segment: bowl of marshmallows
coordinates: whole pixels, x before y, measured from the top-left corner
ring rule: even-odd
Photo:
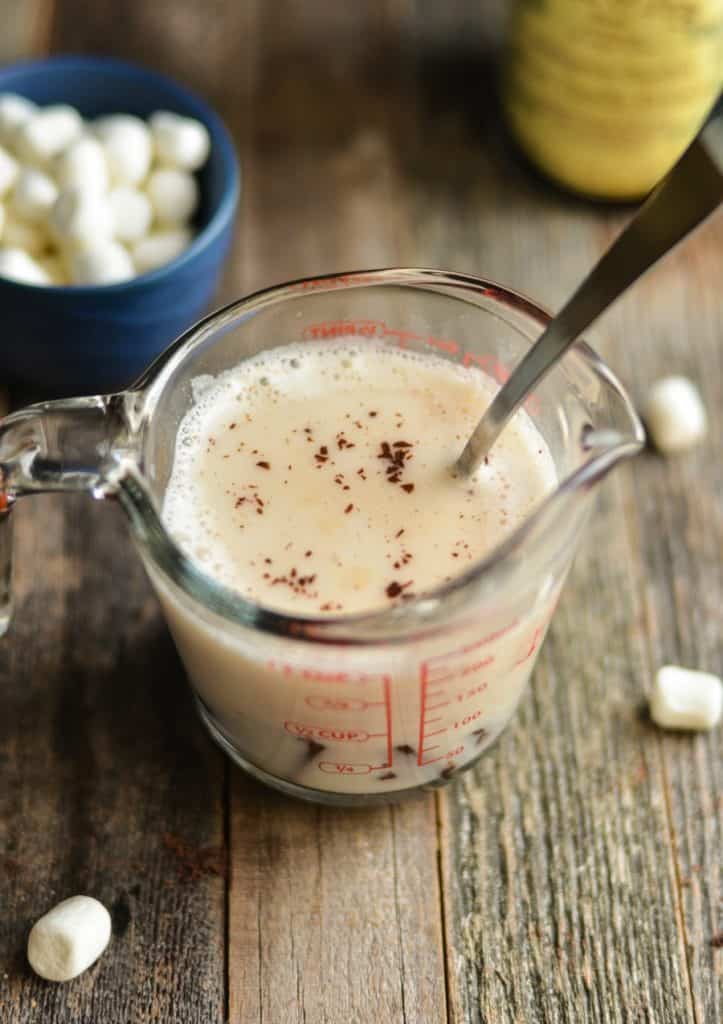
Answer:
[[[214,291],[230,244],[239,193],[239,168],[230,138],[220,119],[200,98],[164,76],[127,63],[104,58],[60,57],[0,69],[0,310],[3,327],[0,345],[0,378],[19,379],[54,394],[109,392],[127,387],[165,347],[202,315]]]

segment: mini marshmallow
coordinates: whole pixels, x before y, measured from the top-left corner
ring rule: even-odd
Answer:
[[[19,95],[11,93],[0,93],[0,144],[13,147],[16,133],[19,128],[38,112],[38,108],[35,103]]]
[[[650,389],[644,411],[644,417],[653,441],[658,449],[664,453],[673,453],[692,447],[705,437],[707,429],[707,415],[700,393],[693,382],[682,376],[670,376],[656,381]]]
[[[0,248],[0,276],[22,283],[36,285],[46,285],[51,283],[50,278],[42,267],[24,250],[16,248]]]
[[[144,193],[136,189],[126,186],[120,186],[109,193],[108,200],[113,213],[115,237],[124,242],[136,242],[145,236],[149,231],[153,215],[150,201]]]
[[[53,180],[41,171],[33,168],[22,168],[16,182],[11,197],[9,205],[18,218],[31,223],[38,223],[44,221],[47,217],[58,196],[58,189]]]
[[[43,108],[21,125],[16,134],[16,151],[19,157],[32,164],[41,166],[45,165],[83,133],[83,120],[77,110],[69,105],[58,104]]]
[[[95,122],[94,129],[104,148],[113,184],[139,185],[146,177],[150,168],[152,156],[152,144],[150,132],[144,121],[131,115],[118,114],[104,117]]]
[[[18,163],[7,150],[0,146],[0,197],[6,194],[14,185],[17,179],[20,169]]]
[[[169,168],[161,168],[151,174],[145,187],[156,217],[160,224],[172,226],[183,225],[189,221],[198,204],[199,194],[198,184],[193,176],[185,171]]]
[[[68,259],[71,282],[76,285],[101,285],[119,283],[135,276],[135,268],[129,253],[120,243],[109,240],[99,240],[93,244],[70,253]]]
[[[149,119],[156,157],[160,164],[190,171],[196,170],[204,164],[208,156],[210,148],[210,139],[208,131],[202,122],[167,111],[156,111]]]
[[[109,179],[107,162],[104,147],[97,139],[86,136],[73,141],[57,158],[55,167],[57,182],[61,188],[73,187],[100,192],[107,192]]]
[[[104,195],[73,186],[62,191],[58,197],[51,211],[49,221],[52,233],[62,245],[91,245],[102,239],[112,237],[114,229],[113,212],[107,199]]]
[[[719,678],[711,674],[670,665],[663,667],[657,672],[650,700],[651,718],[663,728],[685,730],[711,730],[718,722],[723,712],[723,684]]]
[[[31,930],[28,941],[27,953],[28,961],[35,972],[48,981],[68,981],[82,973],[96,961],[107,947],[111,936],[111,918],[105,907],[93,897],[78,895],[62,901],[37,921]]]
[[[47,250],[49,238],[45,227],[41,224],[32,224],[18,218],[12,211],[8,208],[2,235],[3,244],[8,247],[22,249],[34,257],[39,255]]]
[[[177,258],[188,246],[192,239],[192,233],[186,228],[178,228],[163,231],[153,232],[137,243],[132,248],[132,255],[137,273],[142,274],[158,268]]]

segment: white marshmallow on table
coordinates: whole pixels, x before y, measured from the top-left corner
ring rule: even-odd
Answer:
[[[682,376],[669,376],[656,381],[649,391],[643,414],[654,444],[662,453],[673,453],[690,448],[704,438],[707,431],[707,415],[700,393],[693,382]]]
[[[20,159],[35,165],[44,166],[83,133],[83,119],[75,108],[65,104],[57,104],[42,108],[18,128],[15,137],[15,149]]]
[[[109,183],[108,167],[104,147],[97,139],[89,136],[83,136],[71,143],[56,159],[54,168],[57,182],[60,188],[74,187],[101,192],[107,191]]]
[[[149,198],[143,192],[128,186],[119,186],[111,191],[108,196],[108,201],[113,212],[115,237],[123,242],[134,242],[139,240],[147,234],[150,228],[153,216],[153,212]]]
[[[105,195],[77,187],[71,186],[60,193],[50,213],[49,223],[51,231],[61,245],[85,245],[94,244],[99,240],[112,237],[114,232],[114,217],[109,201]]]
[[[665,728],[684,730],[711,730],[718,722],[723,712],[723,684],[717,676],[708,673],[667,665],[657,671],[650,702],[651,717],[657,724]]]
[[[31,224],[17,217],[11,209],[7,209],[2,239],[5,246],[24,250],[32,256],[37,256],[46,251],[49,242],[47,230],[43,224]]]
[[[62,901],[37,921],[31,930],[28,940],[27,957],[32,969],[44,979],[58,982],[71,980],[91,966],[105,950],[111,937],[111,918],[106,908],[98,901],[91,897],[80,895]]]
[[[163,110],[153,113],[149,119],[156,158],[160,164],[175,167],[189,171],[197,170],[206,162],[210,149],[210,138],[206,126],[200,121]]]
[[[92,244],[71,252],[68,257],[69,272],[72,283],[78,285],[99,285],[119,283],[133,278],[136,273],[133,261],[127,250],[118,242],[100,239]]]
[[[122,114],[115,114],[98,119],[93,126],[94,130],[104,147],[111,179],[114,184],[139,185],[146,177],[150,168],[152,156],[152,142],[150,132],[145,122],[135,116]]]
[[[190,230],[184,227],[152,232],[133,246],[131,252],[137,273],[142,274],[158,268],[177,258],[190,244],[193,236]]]
[[[14,185],[19,174],[20,168],[14,157],[4,148],[0,145],[0,197],[6,194]]]
[[[58,188],[54,181],[47,175],[40,170],[25,167],[21,170],[18,176],[9,201],[9,206],[19,219],[32,223],[38,223],[46,220],[49,213],[58,196]]]
[[[197,207],[199,199],[199,189],[196,179],[188,172],[172,168],[161,168],[152,172],[146,185],[146,190],[156,218],[160,224],[172,226],[185,224],[189,221]]]
[[[24,250],[18,248],[2,247],[0,251],[0,277],[27,284],[38,285],[47,285],[51,283],[51,279],[44,269]]]
[[[0,93],[0,144],[12,147],[17,130],[27,121],[37,113],[38,109],[37,105],[25,97],[12,93]]]

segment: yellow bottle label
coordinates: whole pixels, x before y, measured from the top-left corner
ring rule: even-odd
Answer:
[[[669,169],[691,139],[723,83],[723,0],[518,0],[511,22],[504,89],[504,102],[510,125],[526,152],[546,173],[573,189],[600,197],[630,199],[645,195]]]

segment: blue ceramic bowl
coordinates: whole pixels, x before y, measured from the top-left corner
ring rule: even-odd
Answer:
[[[197,234],[189,248],[178,258],[159,269],[114,286],[44,287],[21,284],[0,278],[0,375],[28,382],[47,393],[67,395],[115,391],[127,387],[172,340],[202,315],[214,290],[230,243],[239,193],[239,169],[232,142],[220,119],[200,98],[160,74],[123,62],[106,58],[59,57],[0,68],[0,92],[13,91],[41,104],[68,102],[89,118],[112,112],[130,113],[145,118],[156,109],[167,109],[202,120],[211,134],[210,158],[199,173],[201,201],[196,220]]]

